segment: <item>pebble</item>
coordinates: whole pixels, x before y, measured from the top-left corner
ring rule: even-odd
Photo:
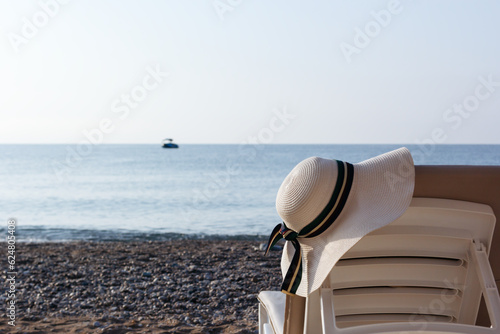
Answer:
[[[57,243],[21,243],[23,259],[17,263],[20,280],[25,291],[16,304],[19,310],[30,310],[20,315],[20,321],[42,319],[49,321],[63,317],[84,317],[95,328],[111,332],[117,323],[126,323],[136,319],[137,323],[125,325],[139,332],[144,330],[143,320],[150,325],[150,329],[166,326],[175,332],[175,328],[186,326],[194,331],[219,333],[221,326],[229,326],[225,332],[255,333],[258,329],[258,293],[263,290],[278,290],[281,284],[280,251],[272,251],[268,257],[263,257],[262,246],[258,241],[229,240],[225,241],[188,240],[154,242],[79,242]]]

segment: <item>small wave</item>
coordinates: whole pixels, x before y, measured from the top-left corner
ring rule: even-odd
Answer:
[[[34,243],[41,242],[60,242],[83,241],[160,241],[183,240],[254,240],[259,241],[266,240],[267,236],[261,235],[238,235],[206,234],[202,233],[196,234],[189,234],[169,232],[139,231],[123,230],[103,230],[81,229],[53,228],[27,227],[23,227],[23,229],[16,231],[16,240],[20,242],[30,242]],[[7,229],[0,229],[0,234],[7,235]]]

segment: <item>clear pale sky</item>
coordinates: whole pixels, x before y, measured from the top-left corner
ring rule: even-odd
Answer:
[[[108,143],[159,143],[164,137],[173,137],[178,143],[239,143],[251,140],[268,143],[413,143],[432,140],[443,143],[500,143],[500,19],[500,2],[495,0],[359,1],[332,1],[181,0],[173,1],[89,0],[55,1],[1,0],[0,8],[0,143],[76,143],[87,140]]]

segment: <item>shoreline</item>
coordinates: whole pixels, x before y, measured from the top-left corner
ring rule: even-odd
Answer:
[[[207,240],[191,239],[166,241],[75,241],[65,242],[19,243],[16,248],[16,327],[10,326],[5,313],[0,329],[13,333],[208,333],[256,333],[258,326],[258,293],[262,290],[279,290],[281,279],[280,263],[281,251],[274,251],[266,258],[260,248],[261,241],[235,240]],[[8,295],[2,293],[0,299],[4,304]],[[6,270],[2,275],[6,280]]]
[[[80,242],[146,242],[150,241],[159,242],[182,240],[230,241],[244,241],[267,242],[269,235],[259,234],[215,234],[193,233],[185,233],[129,230],[121,229],[101,229],[103,230],[87,229],[53,228],[45,228],[37,226],[18,226],[16,233],[16,243],[57,243]],[[2,226],[0,229],[0,233],[7,233],[7,228]]]

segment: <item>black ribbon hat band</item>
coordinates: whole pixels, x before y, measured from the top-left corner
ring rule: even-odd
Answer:
[[[284,279],[281,287],[281,291],[287,294],[295,294],[300,284],[302,277],[302,257],[299,238],[311,238],[319,235],[328,229],[335,221],[342,211],[349,195],[352,186],[354,174],[354,168],[352,164],[337,160],[338,170],[337,180],[330,199],[326,206],[317,217],[298,232],[288,228],[284,222],[276,226],[271,233],[265,253],[266,256],[272,248],[281,238],[291,242],[295,249],[295,252]]]

